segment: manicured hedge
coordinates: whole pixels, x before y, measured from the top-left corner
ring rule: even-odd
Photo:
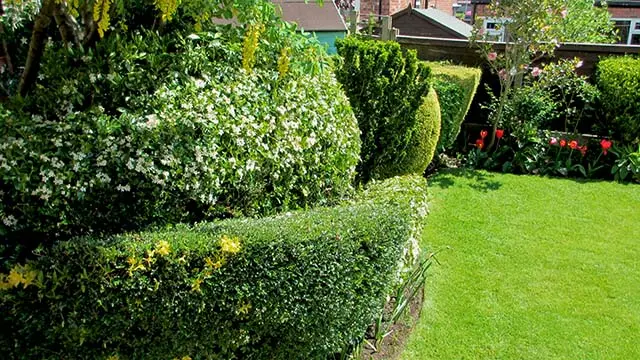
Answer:
[[[640,93],[640,58],[628,57],[612,57],[601,60],[598,64],[596,74],[597,82],[597,86],[601,93],[601,103],[611,130],[619,137],[628,141],[632,141],[640,138]]]
[[[372,185],[354,201],[334,208],[321,208],[259,219],[239,219],[98,239],[85,237],[57,243],[52,249],[43,252],[35,261],[5,269],[0,279],[0,353],[7,359],[171,359],[189,356],[195,359],[323,359],[364,336],[365,330],[381,310],[387,295],[416,257],[416,245],[426,211],[425,180],[419,177],[392,179]]]
[[[411,142],[407,145],[406,150],[407,156],[395,162],[380,170],[380,174],[383,178],[396,175],[423,174],[432,160],[435,153],[440,135],[441,127],[441,112],[437,94],[433,87],[424,98],[422,103],[416,113],[416,124],[411,137]]]
[[[70,112],[57,121],[48,121],[40,116],[8,111],[0,105],[0,235],[23,243],[26,238],[52,239],[91,233],[111,233],[133,230],[151,224],[174,223],[241,215],[269,214],[282,210],[334,202],[351,193],[359,151],[359,129],[347,99],[329,69],[320,74],[281,78],[278,71],[256,69],[250,74],[221,64],[198,79],[160,86],[146,104],[115,116],[98,107],[81,112]]]
[[[433,76],[433,86],[436,90],[440,103],[442,118],[442,124],[439,143],[438,147],[439,151],[445,150],[452,147],[460,131],[461,126],[469,110],[480,82],[482,73],[480,69],[461,66],[450,65],[434,62],[427,63],[431,69]]]
[[[430,81],[430,71],[426,64],[418,60],[414,50],[403,52],[398,43],[359,39],[354,36],[336,42],[337,51],[341,58],[340,64],[336,71],[336,77],[343,86],[358,122],[361,133],[361,162],[358,167],[358,179],[364,183],[372,179],[381,179],[406,173],[408,169],[419,168],[424,158],[414,158],[411,148],[420,132],[416,112],[429,91]],[[407,164],[406,168],[398,168],[397,163]]]

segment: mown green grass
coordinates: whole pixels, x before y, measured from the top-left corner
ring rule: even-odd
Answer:
[[[401,359],[640,359],[640,186],[603,182],[578,182],[570,180],[473,172],[454,171],[441,174],[430,180],[431,212],[422,245],[432,250],[451,246],[437,256],[441,264],[432,268],[422,314]]]

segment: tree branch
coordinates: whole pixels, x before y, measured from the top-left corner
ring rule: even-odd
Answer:
[[[54,10],[53,15],[57,25],[60,34],[62,39],[67,47],[70,43],[74,45],[79,45],[79,38],[73,26],[74,22],[73,18],[69,15],[64,7],[60,6],[56,6]]]
[[[51,19],[55,5],[55,0],[43,0],[41,8],[34,23],[29,49],[24,71],[21,78],[18,90],[19,95],[25,97],[34,84],[38,74],[47,37],[47,29],[51,23]]]
[[[2,49],[4,53],[5,57],[5,61],[9,72],[11,74],[13,74],[14,70],[11,58],[6,40],[6,39],[4,35],[4,28],[2,23],[0,23],[0,34],[2,37]],[[2,6],[2,4],[1,0],[0,1],[0,6]]]

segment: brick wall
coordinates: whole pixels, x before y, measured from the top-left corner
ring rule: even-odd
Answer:
[[[429,0],[428,2],[428,6],[430,7],[434,7],[437,9],[450,15],[453,15],[453,4],[455,4],[458,2],[455,0]]]
[[[614,7],[610,6],[608,10],[611,15],[612,18],[640,18],[640,7]]]
[[[382,0],[382,5],[381,12],[379,12],[380,0],[361,0],[360,5],[360,10],[361,16],[365,17],[371,14],[378,15],[379,13],[382,15],[391,15],[397,12],[406,8],[411,4],[413,4],[413,0]]]
[[[640,18],[640,7],[615,7],[610,5],[608,9],[610,14],[612,18]],[[488,14],[487,9],[487,5],[483,4],[476,4],[476,16],[487,16]]]

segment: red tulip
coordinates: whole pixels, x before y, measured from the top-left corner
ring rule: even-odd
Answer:
[[[574,150],[578,148],[578,142],[576,140],[572,140],[571,142],[570,140],[569,147]]]
[[[480,133],[481,140],[482,139],[483,139],[488,135],[488,131],[484,130],[483,129]]]
[[[579,148],[582,154],[582,156],[585,156],[587,151],[587,146],[586,145]]]
[[[499,129],[497,130],[496,131],[496,136],[499,140],[500,139],[502,138],[504,134],[504,130],[500,129]]]
[[[566,145],[567,144],[565,139],[561,139],[560,141],[560,145],[561,147],[565,147]]]
[[[482,149],[484,147],[484,143],[483,139],[478,139],[476,142],[476,147],[480,149]]]
[[[611,147],[612,146],[612,142],[608,140],[604,139],[602,139],[600,143],[603,151],[603,153],[606,157],[608,151]]]

